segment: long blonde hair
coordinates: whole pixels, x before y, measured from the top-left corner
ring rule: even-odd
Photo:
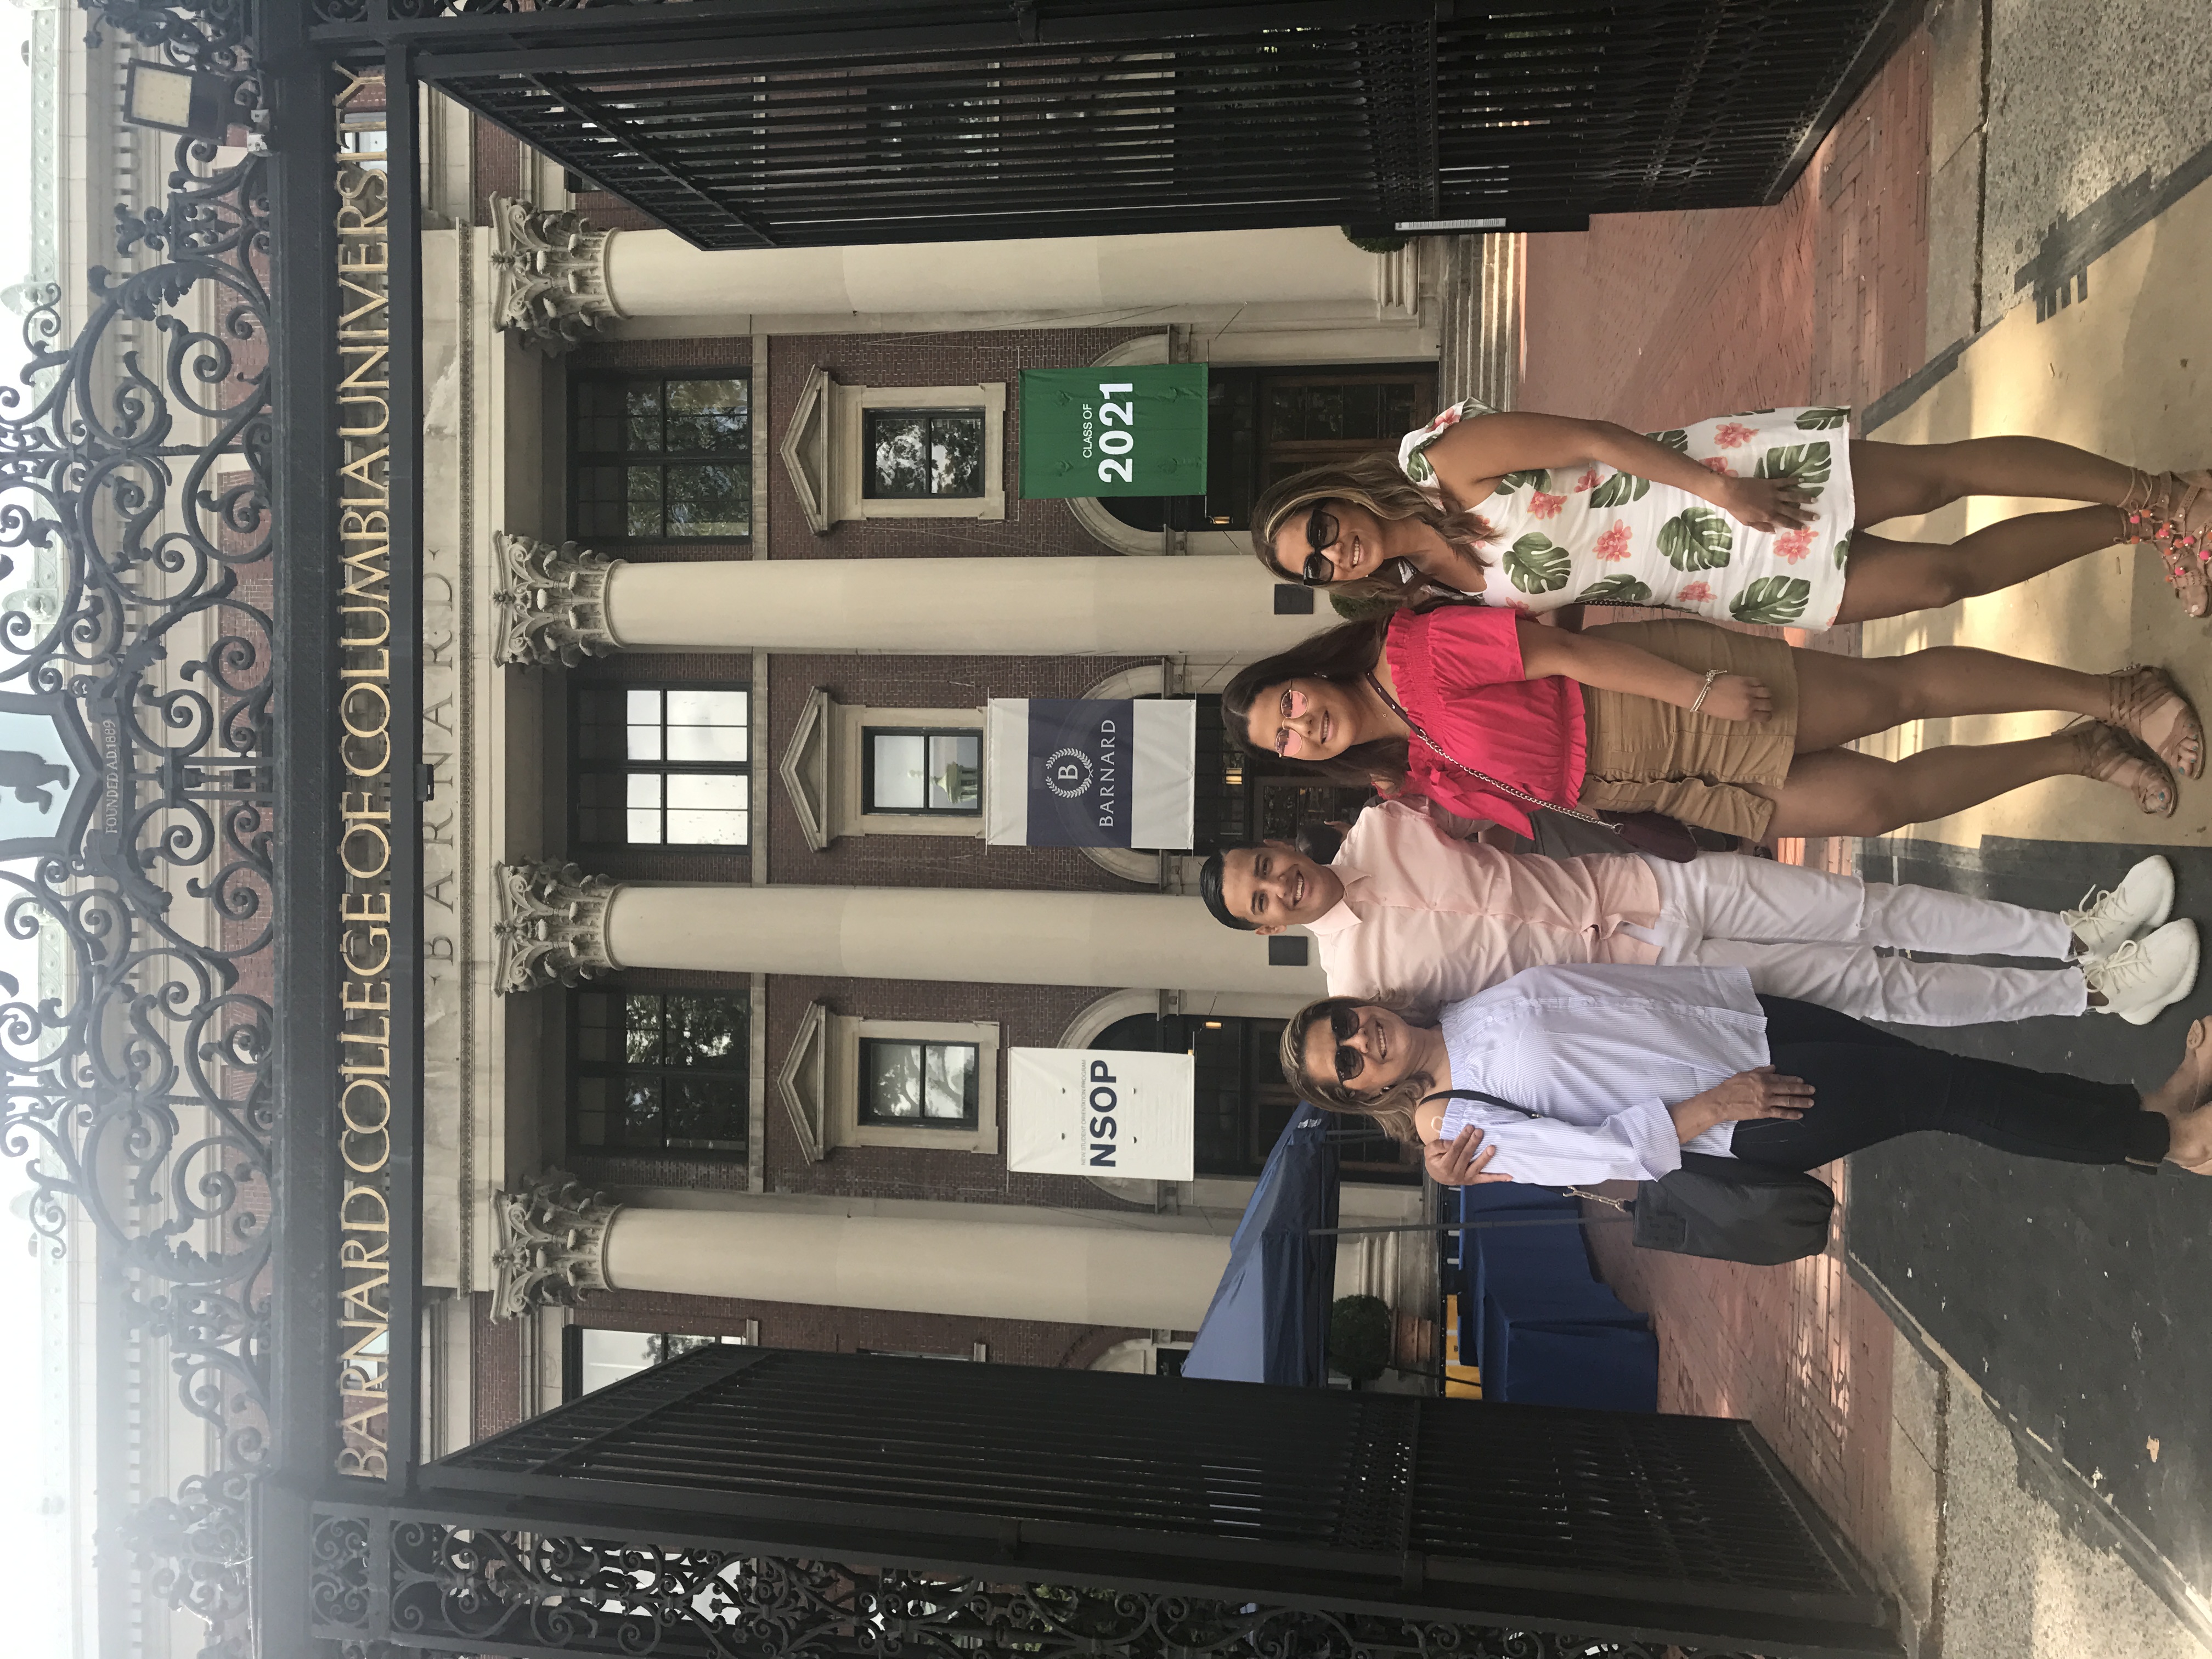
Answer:
[[[1414,1124],[1413,1109],[1424,1097],[1436,1090],[1436,1079],[1426,1073],[1413,1073],[1388,1089],[1365,1097],[1348,1090],[1333,1073],[1322,1078],[1307,1073],[1304,1064],[1304,1045],[1310,1028],[1316,1021],[1328,1022],[1338,1010],[1381,1006],[1407,1017],[1395,1000],[1374,998],[1330,997],[1314,1001],[1295,1012],[1284,1027],[1279,1057],[1286,1082],[1305,1101],[1331,1113],[1370,1117],[1393,1141],[1417,1145],[1420,1138]],[[1408,1018],[1408,1024],[1431,1024]]]
[[[1274,556],[1273,540],[1285,522],[1298,513],[1328,499],[1348,501],[1389,522],[1415,519],[1436,532],[1454,555],[1478,570],[1489,567],[1481,549],[1496,538],[1492,527],[1472,511],[1443,505],[1407,477],[1391,454],[1377,453],[1342,463],[1306,469],[1267,489],[1255,502],[1252,522],[1253,544],[1260,562],[1280,580],[1297,581],[1300,573],[1284,570]],[[1392,560],[1371,576],[1327,585],[1333,597],[1382,599],[1405,604],[1421,596],[1425,585],[1403,560]]]

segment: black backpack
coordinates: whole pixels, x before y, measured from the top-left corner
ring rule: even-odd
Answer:
[[[1660,1179],[1640,1182],[1635,1200],[1623,1200],[1570,1187],[1568,1193],[1613,1206],[1633,1224],[1632,1242],[1639,1248],[1756,1265],[1775,1265],[1821,1254],[1827,1246],[1835,1200],[1831,1188],[1809,1174],[1777,1170],[1739,1159],[1686,1151],[1680,1168]],[[1473,1098],[1534,1118],[1541,1114],[1478,1091],[1453,1089],[1425,1098]],[[1497,1221],[1458,1224],[1447,1231],[1540,1224],[1504,1217]],[[1589,1224],[1605,1218],[1544,1218],[1553,1224]]]

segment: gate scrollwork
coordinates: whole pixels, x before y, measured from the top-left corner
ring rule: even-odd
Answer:
[[[0,390],[0,574],[28,581],[0,600],[0,927],[42,959],[34,983],[0,976],[0,1062],[7,1078],[0,1151],[25,1161],[32,1227],[54,1255],[84,1227],[96,1236],[101,1302],[121,1314],[102,1334],[161,1344],[185,1408],[216,1428],[216,1466],[126,1518],[102,1509],[103,1544],[155,1556],[154,1593],[209,1619],[221,1644],[248,1616],[248,1487],[267,1456],[268,1272],[278,1224],[270,1189],[274,788],[268,356],[270,209],[244,0],[212,0],[189,11],[129,0],[106,0],[92,23],[125,30],[171,65],[222,77],[236,146],[181,137],[161,203],[115,210],[118,270],[94,268],[73,337],[58,286],[32,293],[21,386]]]
[[[969,1659],[979,1652],[1023,1653],[1038,1659],[1656,1659],[1685,1650],[1604,1638],[1114,1589],[1000,1583],[895,1569],[416,1518],[399,1520],[332,1508],[318,1512],[312,1544],[319,1633],[362,1650],[499,1651],[553,1655],[661,1656],[663,1659]],[[380,1558],[388,1577],[376,1583],[368,1564]]]

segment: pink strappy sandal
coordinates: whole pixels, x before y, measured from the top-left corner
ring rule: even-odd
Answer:
[[[2212,578],[2206,567],[2212,562],[2212,471],[2169,472],[2154,477],[2136,470],[2128,497],[2119,505],[2126,544],[2150,541],[2157,549],[2168,581],[2188,615],[2199,618],[2212,611]]]

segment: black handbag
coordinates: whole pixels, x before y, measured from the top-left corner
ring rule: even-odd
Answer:
[[[1660,1179],[1640,1182],[1636,1199],[1624,1200],[1573,1187],[1566,1192],[1613,1207],[1633,1224],[1632,1242],[1638,1248],[1755,1265],[1775,1265],[1821,1254],[1827,1249],[1835,1200],[1832,1188],[1810,1174],[1776,1170],[1738,1159],[1686,1151],[1680,1168]],[[1480,1091],[1454,1089],[1429,1095],[1426,1099],[1461,1097],[1478,1100],[1534,1118],[1542,1115]]]
[[[1681,1167],[1656,1181],[1641,1182],[1632,1206],[1633,1240],[1637,1247],[1754,1265],[1775,1265],[1819,1255],[1827,1249],[1835,1200],[1832,1188],[1810,1174],[1771,1169],[1739,1159],[1685,1152]]]

